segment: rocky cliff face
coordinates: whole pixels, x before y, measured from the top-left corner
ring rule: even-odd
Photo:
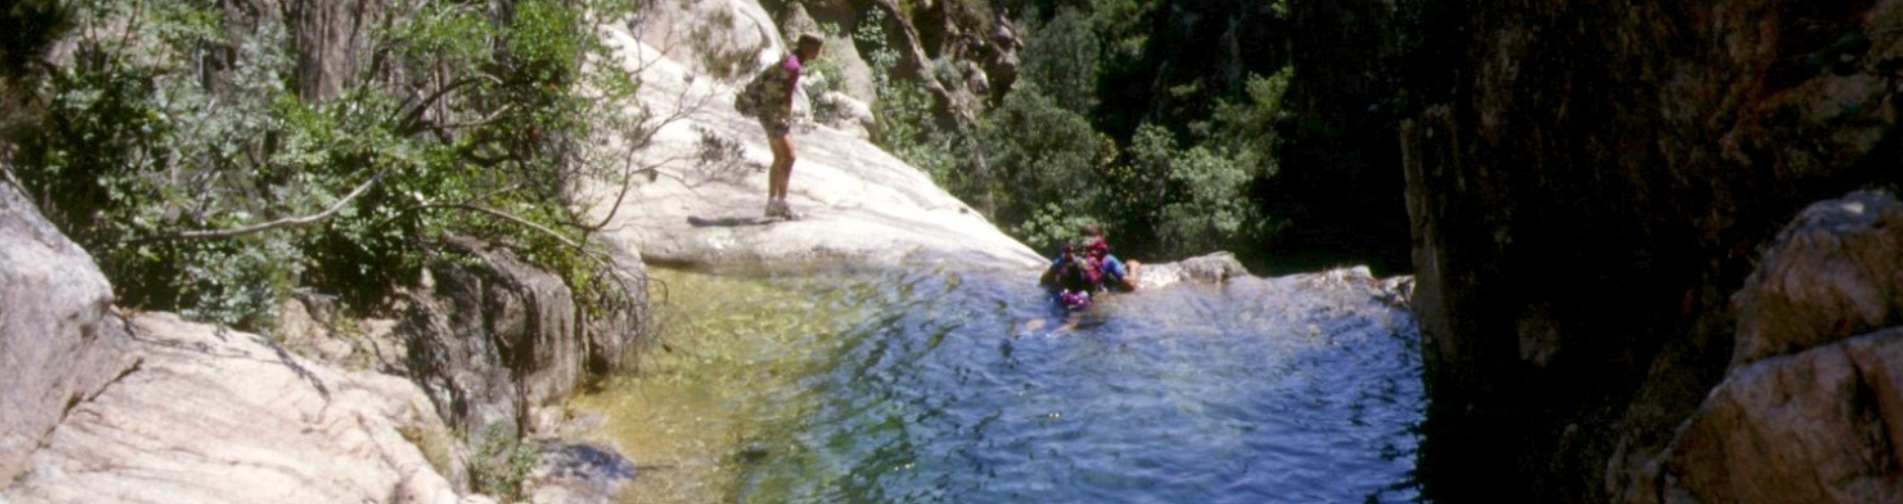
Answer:
[[[1560,502],[1709,499],[1752,494],[1747,486],[1731,493],[1651,491],[1714,484],[1703,470],[1664,472],[1643,469],[1664,452],[1672,465],[1775,453],[1712,451],[1715,441],[1745,434],[1700,419],[1676,442],[1674,434],[1693,416],[1763,418],[1778,405],[1749,398],[1699,414],[1708,392],[1725,380],[1721,397],[1755,396],[1746,370],[1729,366],[1761,357],[1801,354],[1863,330],[1897,325],[1894,311],[1861,316],[1862,303],[1883,307],[1890,290],[1838,289],[1879,300],[1848,303],[1846,313],[1811,299],[1795,312],[1778,303],[1731,304],[1778,229],[1807,205],[1860,188],[1903,183],[1896,103],[1903,56],[1903,1],[1821,3],[1771,0],[1738,0],[1693,4],[1630,4],[1425,2],[1406,9],[1421,29],[1406,41],[1419,56],[1435,58],[1408,78],[1405,91],[1417,101],[1400,127],[1418,282],[1415,301],[1427,343],[1428,383],[1434,402],[1422,464],[1430,495],[1453,500],[1487,498]],[[1894,388],[1852,386],[1895,379],[1847,372],[1841,366],[1869,362],[1870,352],[1854,350],[1812,360],[1817,371],[1778,371],[1817,380],[1811,386],[1875,394],[1847,404],[1894,403]],[[1830,323],[1808,325],[1802,337],[1757,343],[1763,321],[1787,319],[1798,311]],[[1751,477],[1820,478],[1825,486],[1844,484],[1837,474],[1784,458],[1782,472],[1734,472],[1733,485]],[[1758,431],[1767,451],[1811,444],[1787,431]],[[1814,431],[1809,437],[1859,436],[1880,430]],[[1777,280],[1791,286],[1826,281],[1805,273]],[[1876,479],[1893,490],[1898,480],[1893,463]],[[1888,495],[1883,493],[1806,493],[1792,498]],[[1855,410],[1889,420],[1889,410]],[[1856,260],[1883,259],[1878,247]],[[1853,394],[1818,403],[1842,406]]]
[[[1618,459],[1608,482],[1617,499],[1628,502],[1897,502],[1903,499],[1903,471],[1895,462],[1903,457],[1903,253],[1903,207],[1890,192],[1862,191],[1809,206],[1781,233],[1732,301],[1738,320],[1731,360],[1724,378],[1676,432],[1665,449],[1646,462]]]
[[[559,402],[587,382],[625,368],[634,356],[634,345],[647,336],[645,268],[632,252],[614,254],[619,293],[627,297],[593,314],[560,277],[526,263],[509,250],[466,238],[456,238],[443,245],[444,254],[431,265],[433,285],[410,296],[408,313],[397,329],[407,346],[404,366],[397,371],[421,384],[443,416],[462,432],[474,437],[492,428],[513,434],[538,430],[532,421],[536,410]]]

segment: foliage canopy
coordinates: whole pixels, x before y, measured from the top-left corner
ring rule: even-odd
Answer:
[[[127,305],[180,310],[184,315],[269,332],[279,303],[299,284],[342,295],[356,307],[374,306],[395,288],[414,284],[441,237],[467,234],[516,248],[527,259],[559,273],[597,310],[621,295],[587,236],[596,229],[565,201],[566,187],[586,176],[613,176],[582,147],[612,135],[639,135],[640,127],[604,118],[627,102],[638,84],[616,65],[583,65],[604,52],[589,19],[612,18],[614,5],[535,0],[495,3],[419,0],[364,35],[370,64],[343,80],[335,94],[298,83],[314,54],[295,55],[294,22],[235,12],[212,0],[153,0],[138,2],[79,2],[68,5],[79,36],[71,65],[49,67],[20,98],[37,110],[8,139],[18,148],[10,160],[21,182],[55,221],[98,259]]]
[[[1267,76],[1250,72],[1226,81],[1222,76],[1195,76],[1182,84],[1161,39],[1186,21],[1161,8],[1168,3],[1136,0],[1061,0],[994,3],[993,9],[1019,14],[1024,33],[1020,73],[1007,94],[968,127],[942,128],[922,114],[932,106],[914,85],[881,76],[875,141],[932,174],[942,186],[975,205],[1015,236],[1039,248],[1073,236],[1083,224],[1097,224],[1118,230],[1118,243],[1127,251],[1172,257],[1254,246],[1270,239],[1289,223],[1265,214],[1249,197],[1250,188],[1277,173],[1278,124],[1287,121],[1280,102],[1293,75],[1285,61]],[[1287,4],[1275,1],[1236,15],[1286,18]],[[1154,103],[1133,103],[1132,86],[1163,95]],[[865,37],[861,43],[881,41],[884,37]]]

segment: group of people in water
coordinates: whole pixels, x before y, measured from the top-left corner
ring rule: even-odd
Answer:
[[[1040,283],[1066,308],[1074,310],[1088,307],[1094,295],[1107,291],[1130,292],[1137,288],[1136,262],[1125,263],[1112,254],[1107,239],[1097,226],[1085,226],[1082,239],[1063,243],[1058,254],[1040,278]]]

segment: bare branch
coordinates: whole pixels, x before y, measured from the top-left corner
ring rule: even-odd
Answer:
[[[557,240],[563,244],[581,251],[587,251],[586,247],[550,228],[518,216],[505,212],[481,206],[470,204],[432,204],[414,207],[418,209],[441,208],[454,209],[475,212],[506,220],[525,227],[532,229]]]
[[[435,125],[430,128],[439,131],[443,131],[480,126],[489,124],[499,119],[505,114],[513,110],[513,104],[506,104],[496,110],[487,116],[476,120],[457,123]]]
[[[383,178],[386,172],[381,171],[360,185],[329,208],[319,213],[306,216],[286,218],[244,227],[230,229],[196,230],[183,231],[175,234],[146,237],[130,240],[128,244],[139,244],[156,242],[219,239],[232,238],[287,227],[307,225],[329,219]]]
[[[442,87],[415,104],[405,115],[404,119],[399,122],[398,130],[406,134],[415,131],[424,113],[439,100],[451,92],[462,87],[485,79],[497,84],[502,84],[501,79],[489,74],[484,73],[463,78]]]
[[[0,175],[4,175],[4,181],[14,186],[23,196],[31,194],[27,191],[27,186],[18,179],[10,162],[5,161],[6,158],[10,158],[12,156],[0,155]]]

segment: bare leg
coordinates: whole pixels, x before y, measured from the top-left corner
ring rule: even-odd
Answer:
[[[774,160],[769,173],[769,199],[777,199],[784,200],[787,194],[794,157],[793,146],[789,136],[773,137],[769,139],[769,145],[772,151]]]

